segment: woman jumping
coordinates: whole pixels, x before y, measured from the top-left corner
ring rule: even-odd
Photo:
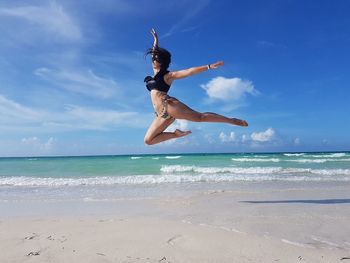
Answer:
[[[158,46],[158,37],[156,32],[153,28],[151,32],[154,38],[154,42],[153,47],[148,50],[146,54],[152,56],[152,65],[154,76],[147,76],[144,80],[147,88],[150,92],[151,98],[155,111],[156,117],[147,132],[144,138],[144,142],[149,145],[156,144],[168,140],[185,136],[191,133],[191,131],[182,131],[177,129],[173,132],[165,132],[163,131],[177,119],[182,119],[195,122],[219,122],[246,127],[248,124],[246,121],[234,118],[230,118],[214,113],[207,112],[203,113],[197,112],[193,110],[186,105],[175,98],[168,96],[167,92],[168,92],[173,81],[179,79],[191,76],[205,71],[211,69],[215,69],[225,64],[221,60],[215,63],[186,69],[177,71],[168,71],[168,68],[171,61],[171,53],[165,49]]]

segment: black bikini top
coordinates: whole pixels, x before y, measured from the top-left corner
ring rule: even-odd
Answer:
[[[147,89],[150,91],[154,89],[159,91],[166,92],[166,93],[169,91],[170,87],[164,80],[164,75],[165,75],[170,72],[166,70],[164,71],[162,70],[158,72],[154,77],[148,76],[145,77],[144,81],[146,84]]]

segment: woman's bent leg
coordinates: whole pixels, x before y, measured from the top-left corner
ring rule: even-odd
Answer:
[[[149,128],[144,138],[144,142],[148,145],[151,145],[159,143],[170,139],[182,137],[187,135],[192,132],[188,131],[184,132],[177,129],[175,132],[164,132],[165,129],[172,124],[175,120],[174,118],[168,119],[167,120],[157,117],[153,122]]]

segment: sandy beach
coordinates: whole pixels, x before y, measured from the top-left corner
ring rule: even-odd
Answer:
[[[134,218],[130,219],[114,217],[81,217],[75,218],[11,220],[1,223],[1,241],[3,250],[2,254],[3,262],[296,262],[300,261],[307,262],[336,262],[342,257],[347,255],[345,251],[330,250],[325,248],[317,248],[299,247],[276,239],[241,233],[233,232],[228,229],[212,227],[204,225],[195,225],[154,218]]]
[[[152,186],[152,193],[146,198],[120,198],[112,200],[83,200],[47,201],[42,200],[1,202],[0,232],[1,262],[165,262],[345,262],[350,261],[350,228],[348,222],[350,215],[350,201],[348,194],[349,184],[341,183],[258,183],[240,184],[209,184],[165,185]]]

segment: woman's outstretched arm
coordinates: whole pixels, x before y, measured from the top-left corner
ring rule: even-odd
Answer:
[[[174,80],[188,77],[202,72],[206,71],[210,69],[215,69],[219,67],[224,65],[223,61],[219,61],[214,63],[202,66],[192,67],[187,69],[176,71],[169,72],[167,75],[169,82],[172,82]]]

